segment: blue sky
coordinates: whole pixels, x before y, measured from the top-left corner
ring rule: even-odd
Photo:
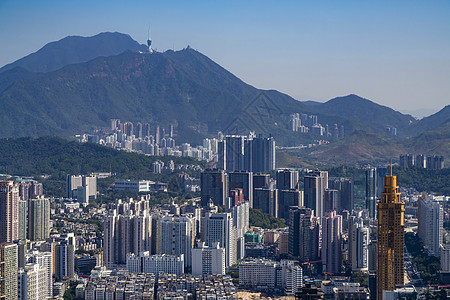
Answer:
[[[426,114],[440,109],[450,103],[450,1],[417,1],[413,0],[379,1],[222,1],[152,1],[88,0],[42,1],[0,0],[0,66],[9,63],[37,50],[47,43],[71,35],[91,36],[103,31],[116,31],[129,34],[137,41],[145,43],[149,24],[152,29],[153,45],[160,51],[173,48],[180,49],[188,45],[208,56],[246,82],[259,88],[280,90],[300,100],[326,101],[334,97],[354,93],[381,104],[406,112],[421,110]]]

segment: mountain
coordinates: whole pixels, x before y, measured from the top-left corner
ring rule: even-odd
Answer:
[[[184,50],[149,53],[140,51],[144,48],[127,35],[116,33],[104,33],[90,38],[70,37],[48,45],[36,53],[16,62],[16,67],[0,72],[0,137],[14,137],[56,135],[66,137],[108,126],[110,118],[118,118],[124,121],[156,123],[166,127],[170,124],[174,124],[178,142],[187,141],[197,145],[205,135],[214,135],[218,132],[246,134],[250,131],[274,136],[278,145],[293,146],[312,143],[319,137],[308,134],[295,133],[287,129],[291,113],[302,113],[318,115],[319,122],[325,126],[344,125],[347,139],[316,148],[311,155],[312,160],[322,159],[320,152],[331,157],[338,155],[327,149],[333,149],[356,160],[382,159],[391,153],[409,150],[412,139],[405,141],[390,139],[385,132],[385,126],[397,127],[400,136],[416,137],[429,128],[435,129],[423,138],[438,137],[437,129],[428,124],[441,124],[448,113],[448,108],[432,117],[420,121],[356,95],[350,95],[332,99],[325,103],[310,101],[301,102],[275,90],[261,90],[247,84],[203,54],[189,47]],[[308,158],[296,160],[294,156],[281,156],[282,161],[287,165],[311,163]],[[47,72],[36,72],[40,68],[58,62],[57,70]],[[385,146],[384,139],[400,147],[396,150]],[[109,47],[121,53],[112,54],[103,50]],[[81,53],[92,55],[82,63]],[[86,51],[97,47],[104,49],[98,52]],[[57,59],[48,59],[50,52]],[[29,60],[29,65],[18,63]],[[71,61],[60,59],[70,57]],[[362,139],[359,146],[357,138]],[[74,64],[73,57],[78,57]]]
[[[315,110],[324,114],[335,116],[339,116],[350,119],[358,119],[370,125],[375,132],[382,133],[386,127],[396,127],[399,135],[404,135],[407,127],[416,120],[412,116],[403,114],[388,107],[377,104],[369,100],[353,94],[335,98],[323,103],[315,103],[311,106]]]
[[[405,147],[400,140],[387,137],[383,137],[379,135],[361,130],[358,130],[345,137],[345,139],[337,142],[318,146],[313,148],[304,150],[302,154],[299,155],[302,160],[314,165],[322,165],[366,163],[388,162],[391,157],[395,159],[401,154],[406,153]]]
[[[441,110],[434,114],[424,118],[418,121],[411,125],[409,129],[410,135],[416,136],[425,131],[438,131],[445,126],[450,123],[450,105],[447,105]]]
[[[138,51],[146,51],[146,46],[140,44],[135,41],[127,34],[106,32],[90,37],[72,36],[66,37],[58,41],[52,42],[47,44],[36,52],[22,58],[12,63],[0,68],[0,73],[18,67],[22,67],[33,72],[49,72],[57,70],[70,64],[81,63],[88,61],[101,56],[110,56],[117,55],[127,50]]]
[[[128,51],[116,56],[100,57],[85,63],[69,65],[56,71],[47,73],[34,73],[21,68],[17,68],[0,73],[0,105],[4,108],[0,112],[0,137],[21,136],[69,135],[95,127],[107,125],[110,118],[118,118],[131,121],[159,122],[165,125],[174,122],[178,130],[192,131],[213,132],[235,129],[237,124],[247,132],[253,128],[281,135],[288,130],[282,122],[277,122],[281,116],[292,111],[305,111],[303,105],[290,97],[276,91],[261,91],[243,82],[202,54],[192,49],[188,48],[180,51],[167,51],[163,53],[140,53]],[[259,107],[263,105],[270,105],[270,115],[258,115]]]

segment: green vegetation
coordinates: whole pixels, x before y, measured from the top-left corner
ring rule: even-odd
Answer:
[[[336,166],[329,168],[323,169],[329,172],[328,173],[329,177],[340,177],[351,178],[353,173],[355,169],[355,167],[353,166],[339,165],[341,166]]]
[[[75,289],[78,284],[78,281],[73,281],[71,282],[69,287],[65,292],[63,296],[63,299],[66,300],[78,300],[78,299],[75,294]]]
[[[433,192],[441,194],[450,195],[450,168],[447,168],[439,170],[434,170],[415,167],[412,167],[405,170],[401,170],[400,168],[395,168],[394,174],[398,176],[398,182],[400,186],[408,187],[412,187],[421,192]]]
[[[414,188],[420,192],[432,192],[446,195],[450,195],[450,168],[436,170],[413,167],[403,170],[394,165],[393,174],[398,176],[398,184],[402,187]],[[354,166],[348,166],[342,165],[337,167],[323,168],[329,172],[329,177],[344,177],[351,178],[355,168]]]
[[[362,286],[368,287],[368,273],[360,272],[352,272],[351,275],[351,282],[361,283],[359,284]]]
[[[410,254],[412,255],[414,263],[417,269],[420,273],[420,277],[424,280],[425,283],[438,283],[438,277],[437,273],[440,269],[440,262],[438,258],[433,256],[429,256],[424,249],[422,240],[418,236],[410,232],[405,234],[405,244]]]
[[[285,227],[286,223],[284,219],[279,219],[272,216],[268,214],[263,212],[259,209],[254,209],[250,208],[249,216],[249,220],[250,226],[259,227],[267,229],[272,229]]]
[[[152,174],[152,163],[158,159],[166,163],[171,159],[176,164],[187,164],[202,165],[202,163],[190,158],[178,157],[156,157],[116,150],[99,145],[90,143],[81,144],[54,137],[43,137],[36,139],[32,138],[0,139],[0,173],[6,173],[16,176],[32,176],[43,182],[45,193],[50,196],[60,197],[65,196],[66,178],[68,174],[87,174],[91,172],[106,172],[110,170],[116,175],[112,177],[98,180],[98,190],[106,195],[100,201],[108,201],[113,196],[111,186],[116,179],[144,179],[165,182],[169,183],[169,189],[171,193],[165,194],[166,197],[177,196],[183,194],[177,183],[177,175],[180,171],[169,174]],[[192,171],[184,171],[192,175],[199,175]],[[128,196],[129,193],[125,192],[118,196]],[[41,178],[43,174],[47,175]]]
[[[427,289],[424,295],[425,297],[425,299],[440,300],[444,300],[448,299],[446,290],[443,289],[439,291],[435,291],[431,292],[429,291],[431,290]]]

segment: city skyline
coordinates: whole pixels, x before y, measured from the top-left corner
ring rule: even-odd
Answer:
[[[450,60],[447,54],[450,50],[450,43],[447,38],[450,32],[450,22],[447,17],[450,10],[450,3],[438,0],[431,5],[415,1],[364,3],[354,1],[310,3],[300,2],[287,2],[282,6],[264,1],[243,3],[234,2],[207,4],[196,2],[183,3],[178,1],[163,3],[145,3],[139,0],[132,6],[126,6],[117,1],[110,3],[101,1],[94,4],[83,1],[75,3],[54,3],[50,1],[35,3],[28,1],[3,1],[0,5],[0,34],[3,38],[0,65],[8,64],[39,49],[46,44],[70,35],[91,36],[100,32],[115,31],[129,34],[140,43],[145,44],[150,24],[152,35],[152,45],[156,50],[181,49],[189,45],[203,53],[246,82],[261,89],[276,89],[299,100],[327,101],[332,98],[353,93],[383,105],[418,116],[428,115],[439,110],[448,103],[447,96],[450,90],[444,79],[450,74]],[[421,114],[415,111],[424,109]]]

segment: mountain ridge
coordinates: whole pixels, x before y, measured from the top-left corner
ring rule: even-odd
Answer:
[[[89,37],[75,36],[68,36],[60,40],[48,43],[35,52],[0,68],[0,73],[14,68],[20,66],[30,71],[44,73],[54,71],[70,64],[86,62],[92,59],[102,56],[108,56],[117,55],[127,50],[144,51],[147,49],[145,45],[141,45],[132,39],[129,35],[116,32],[105,32]]]
[[[450,112],[448,107],[421,123],[413,118],[354,94],[334,98],[324,103],[310,101],[302,102],[275,90],[263,90],[249,85],[203,54],[187,46],[184,50],[147,53],[130,49],[116,55],[96,57],[86,62],[70,63],[50,72],[34,72],[20,66],[0,73],[0,104],[4,109],[0,111],[0,137],[9,137],[55,135],[67,137],[77,133],[89,132],[95,128],[107,126],[110,118],[118,118],[126,121],[156,123],[163,125],[174,124],[181,140],[195,143],[205,136],[214,135],[218,132],[246,134],[250,131],[275,137],[278,144],[289,146],[314,143],[320,137],[288,131],[289,114],[302,113],[318,115],[320,124],[344,125],[346,137],[355,133],[363,138],[362,129],[376,140],[388,137],[384,129],[388,126],[398,126],[399,138],[410,136],[416,137],[426,131],[434,131],[426,137],[438,137],[439,127]],[[355,142],[349,139],[336,144],[350,151],[342,144]],[[241,132],[233,132],[236,124],[240,126]],[[371,151],[370,148],[360,148],[360,152]],[[259,111],[264,105],[268,107],[268,111]],[[425,126],[426,122],[435,125]],[[377,145],[368,143],[373,147]]]

